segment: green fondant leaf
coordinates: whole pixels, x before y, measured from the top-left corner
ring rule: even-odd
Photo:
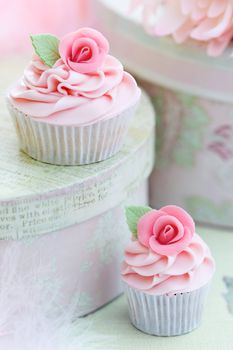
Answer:
[[[131,232],[136,239],[137,237],[137,224],[139,220],[143,215],[152,210],[150,207],[136,206],[131,206],[126,208],[126,215],[127,223]]]
[[[32,44],[34,48],[36,53],[47,66],[52,67],[55,63],[60,57],[60,56],[58,48],[59,42],[58,38],[52,35],[48,34],[42,34],[38,35],[32,35],[31,38]]]

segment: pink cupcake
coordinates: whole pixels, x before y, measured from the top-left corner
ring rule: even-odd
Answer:
[[[32,42],[36,53],[25,70],[22,79],[11,88],[8,94],[8,106],[14,121],[22,150],[33,158],[51,164],[67,165],[86,164],[101,161],[110,157],[119,151],[124,143],[130,122],[140,97],[140,91],[133,77],[123,70],[122,64],[115,58],[108,54],[109,46],[107,39],[99,32],[90,28],[83,28],[64,37],[60,40],[51,35],[38,35],[32,36]]]
[[[200,324],[206,297],[215,268],[215,264],[207,245],[195,231],[195,225],[190,215],[180,207],[174,206],[167,206],[157,210],[141,207],[128,207],[126,213],[130,230],[133,234],[133,238],[125,250],[125,257],[122,269],[122,275],[128,300],[130,318],[133,325],[140,330],[149,334],[161,336],[171,336],[184,334],[193,330]]]

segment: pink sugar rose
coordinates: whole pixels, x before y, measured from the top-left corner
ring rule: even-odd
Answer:
[[[141,244],[152,249],[155,252],[161,255],[169,256],[178,254],[188,246],[195,232],[195,225],[193,220],[187,212],[181,208],[176,206],[167,206],[157,210],[153,210],[148,212],[139,219],[137,227],[138,235],[138,239]]]
[[[109,44],[106,38],[99,32],[91,28],[82,28],[77,31],[70,33],[62,38],[59,45],[59,52],[62,59],[66,66],[72,70],[81,73],[87,73],[94,72],[100,68],[101,68],[105,60],[109,50]]]

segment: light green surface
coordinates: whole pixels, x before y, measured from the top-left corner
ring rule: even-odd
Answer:
[[[222,280],[223,276],[233,276],[233,233],[228,231],[219,231],[200,227],[197,231],[209,245],[216,260],[217,270],[215,275],[206,307],[202,325],[196,330],[189,334],[183,336],[166,338],[149,336],[142,333],[134,328],[129,321],[127,311],[127,305],[125,297],[121,297],[111,303],[95,313],[87,317],[87,320],[92,320],[92,330],[110,337],[109,340],[108,350],[112,348],[120,350],[137,350],[141,349],[148,350],[156,349],[163,350],[228,350],[233,349],[233,316],[228,312],[226,303],[223,294],[227,291]]]

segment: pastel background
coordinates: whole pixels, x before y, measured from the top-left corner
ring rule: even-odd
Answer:
[[[0,55],[8,55],[12,53],[22,53],[29,52],[31,49],[29,35],[35,33],[49,32],[59,36],[63,35],[68,32],[76,29],[80,26],[85,25],[91,21],[90,4],[93,0],[40,0],[12,0],[10,1],[0,0],[0,29]]]
[[[220,100],[214,103],[206,97],[193,95],[187,91],[179,91],[171,87],[164,88],[159,83],[153,84],[142,74],[136,72],[141,79],[141,83],[150,95],[158,113],[157,123],[158,129],[163,130],[157,140],[157,167],[151,178],[152,199],[154,206],[176,202],[188,209],[200,221],[214,224],[215,228],[197,226],[197,231],[210,247],[217,264],[217,268],[202,325],[198,330],[186,336],[167,339],[147,336],[133,328],[128,320],[126,301],[123,296],[96,312],[82,319],[91,323],[89,338],[93,344],[89,347],[80,347],[79,341],[76,345],[60,347],[61,339],[58,331],[54,336],[54,328],[49,327],[41,316],[40,307],[33,311],[33,318],[28,317],[28,322],[17,319],[17,340],[27,345],[19,349],[18,343],[14,350],[36,349],[38,345],[38,338],[50,339],[53,344],[50,348],[43,346],[44,350],[96,349],[101,336],[107,337],[108,343],[104,345],[100,344],[99,349],[139,350],[143,349],[180,350],[231,350],[233,342],[233,256],[232,252],[233,238],[232,232],[220,229],[219,225],[232,229],[233,205],[232,193],[233,141],[232,102],[225,103]],[[82,26],[92,25],[98,12],[92,9],[100,4],[100,0],[0,0],[0,94],[1,118],[8,117],[4,99],[5,89],[23,70],[32,52],[29,34],[48,32],[61,36]],[[101,271],[116,271],[122,249],[120,235],[118,240],[117,231],[121,236],[124,226],[121,208],[116,207],[102,216],[98,215],[79,226],[80,232],[87,231],[86,239],[81,247],[86,244],[88,253],[78,276],[75,269],[80,257],[76,260],[76,247],[71,239],[77,239],[78,234],[68,241],[63,231],[44,236],[34,241],[29,240],[24,243],[22,251],[23,255],[22,271],[29,272],[33,270],[34,279],[38,279],[38,270],[28,269],[28,258],[34,258],[33,247],[41,252],[43,272],[46,267],[45,262],[50,260],[50,247],[47,243],[48,239],[55,249],[55,255],[60,262],[58,272],[67,279],[79,278],[81,273],[89,273],[89,279],[85,279],[85,285],[81,292],[79,303],[84,313],[94,309],[106,297],[99,292],[104,283],[96,272],[101,267]],[[9,281],[4,284],[5,296],[0,288],[0,326],[9,315],[4,313],[7,303],[11,297],[11,312],[19,300],[7,292],[9,286],[16,291],[23,290],[23,300],[27,302],[32,294],[32,283],[25,287],[25,274],[7,274],[6,266],[10,269],[17,260],[13,248],[5,264],[0,264],[0,281]],[[130,31],[128,25],[116,25],[111,15],[107,16],[100,6],[98,16],[111,45],[111,51],[121,59],[120,52],[132,53],[134,60],[138,59],[141,69],[146,67],[145,55],[147,51],[140,50],[141,55],[135,55],[135,51],[123,41],[129,38]],[[9,148],[6,164],[10,168],[12,176],[17,175],[17,167],[8,160],[15,148]],[[0,247],[4,250],[6,246],[18,245],[18,241],[1,240]],[[10,349],[2,342],[9,341],[0,332],[0,349]],[[7,140],[12,137],[11,126],[3,131]],[[114,223],[112,233],[114,238],[107,236],[105,228],[110,226]],[[137,200],[145,202],[145,190],[138,193]],[[38,335],[38,328],[33,332],[38,319],[43,321]],[[224,79],[222,88],[230,86],[230,79]],[[41,300],[41,287],[37,296],[32,299],[37,306],[37,297]],[[10,188],[2,185],[0,197]],[[23,167],[26,175],[30,175],[26,161]],[[27,337],[34,338],[34,344],[29,347]],[[46,287],[42,294],[48,303]],[[126,3],[128,0],[115,0],[117,4]],[[98,282],[100,286],[96,292],[93,286]],[[0,167],[5,171],[4,162],[0,160]],[[11,181],[12,188],[18,185],[17,181]],[[24,176],[23,183],[29,188],[30,181],[26,182]],[[61,331],[63,340],[66,334],[63,327]],[[70,324],[65,324],[70,336]],[[73,329],[79,335],[76,322]],[[134,130],[135,137],[143,134]],[[154,64],[153,55],[147,55]],[[9,174],[4,181],[12,179]],[[54,284],[50,283],[48,287],[52,286],[54,295]],[[67,264],[62,264],[61,255]],[[70,274],[64,274],[66,267]],[[117,288],[113,283],[114,294]],[[99,337],[93,342],[96,333]],[[74,262],[75,268],[69,269]],[[112,0],[105,0],[109,5]],[[133,33],[132,39],[138,37]],[[68,245],[72,251],[69,255]],[[61,181],[57,175],[56,181]],[[68,247],[63,252],[61,248]],[[27,303],[29,307],[35,304]],[[143,159],[139,154],[138,159]],[[53,237],[56,241],[53,245]],[[91,278],[94,274],[95,280]]]

